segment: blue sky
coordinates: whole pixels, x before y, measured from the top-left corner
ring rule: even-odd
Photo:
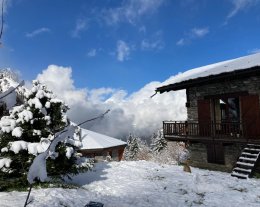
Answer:
[[[246,55],[260,51],[260,0],[254,0],[129,0],[86,0],[6,0],[5,27],[2,41],[3,45],[0,49],[0,68],[9,67],[20,71],[23,79],[32,80],[44,69],[53,64],[66,67],[71,66],[75,86],[80,88],[85,87],[90,89],[105,87],[123,89],[131,93],[138,90],[151,81],[163,81],[176,73],[200,66]]]

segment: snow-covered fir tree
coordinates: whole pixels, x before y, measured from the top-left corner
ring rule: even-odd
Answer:
[[[124,155],[124,159],[127,160],[150,160],[151,158],[151,150],[150,148],[145,141],[144,142],[141,138],[133,136],[134,135],[130,134],[127,140],[127,145],[125,149]]]
[[[125,160],[135,160],[138,152],[139,150],[138,138],[133,136],[134,135],[130,134],[127,140],[127,145],[125,149],[124,156]]]
[[[163,135],[163,130],[158,130],[156,135],[155,132],[152,138],[152,143],[151,145],[154,152],[159,153],[163,150],[166,149],[167,145],[167,142]]]
[[[46,86],[41,84],[37,81],[33,81],[33,86],[31,90],[27,90],[24,94],[24,103],[18,106],[13,107],[8,116],[2,116],[0,123],[0,127],[1,131],[0,138],[0,190],[21,185],[24,186],[27,184],[26,177],[30,166],[35,156],[43,152],[47,149],[54,137],[55,133],[60,131],[70,124],[70,123],[66,116],[66,112],[68,108],[62,101],[55,98],[52,92],[47,89]],[[55,151],[57,152],[55,159],[48,158],[47,163],[48,175],[54,178],[62,178],[63,175],[76,174],[87,169],[90,165],[89,164],[83,165],[79,162],[80,158],[76,151],[77,148],[81,146],[81,142],[70,137],[65,141],[58,144]]]

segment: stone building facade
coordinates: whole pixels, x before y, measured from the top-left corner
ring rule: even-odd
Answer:
[[[202,100],[209,97],[210,101],[212,107],[212,100],[210,97],[219,96],[230,94],[254,95],[258,95],[260,98],[260,76],[252,76],[254,77],[249,77],[231,80],[210,84],[200,86],[192,87],[187,90],[187,100],[189,100],[187,106],[188,121],[198,121],[198,100]],[[192,143],[189,147],[191,154],[192,166],[208,169],[224,171],[231,172],[235,165],[240,155],[242,150],[246,145],[245,143],[221,143],[223,147],[224,159],[224,163],[222,164],[209,163],[207,159],[207,143]],[[256,172],[260,172],[260,164],[258,163]],[[214,117],[212,110],[211,112],[211,117]],[[240,115],[240,121],[242,118],[240,113]]]
[[[187,109],[188,121],[197,121],[198,119],[198,105],[197,107],[198,100],[204,99],[205,97],[210,96],[225,94],[244,92],[248,92],[248,94],[258,94],[259,96],[259,103],[260,101],[260,76],[253,76],[255,77],[250,77],[234,80],[229,80],[224,82],[220,82],[211,84],[198,86],[190,88],[187,91],[187,100],[189,100],[189,105],[190,105]]]
[[[241,153],[241,151],[244,147],[246,145],[237,143],[231,144],[224,144],[223,149],[224,147],[224,162],[223,164],[209,163],[208,160],[207,150],[206,143],[191,143],[193,144],[189,145],[188,149],[190,153],[191,161],[191,166],[200,168],[205,169],[221,171],[227,172],[231,172],[233,169]]]
[[[161,93],[186,89],[187,122],[171,121],[163,121],[164,137],[170,141],[182,141],[186,142],[191,154],[191,165],[202,168],[232,172],[232,175],[246,177],[243,172],[250,173],[256,171],[260,172],[260,159],[252,157],[255,151],[260,157],[260,53],[202,67],[193,69],[182,74],[174,79],[172,83],[158,88],[155,91]],[[250,169],[242,166],[250,166]]]

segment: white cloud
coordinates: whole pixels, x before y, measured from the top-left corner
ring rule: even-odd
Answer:
[[[207,34],[209,33],[209,29],[206,27],[204,28],[193,28],[192,31],[191,30],[193,36],[197,38],[198,37],[199,38],[203,37]]]
[[[255,48],[250,50],[247,52],[251,54],[260,53],[260,48]]]
[[[160,50],[164,48],[164,42],[162,38],[162,32],[160,31],[156,32],[150,39],[146,39],[142,40],[141,45],[141,49],[146,50]]]
[[[117,43],[117,50],[116,48],[117,60],[121,62],[122,62],[128,59],[130,54],[130,50],[131,50],[127,43],[121,40],[120,39]]]
[[[176,45],[181,46],[188,44],[194,40],[199,38],[203,38],[205,36],[209,33],[209,28],[207,27],[203,27],[199,28],[195,27],[196,28],[192,28],[188,34],[187,33],[185,37],[183,37],[176,42]]]
[[[80,36],[80,33],[88,28],[88,21],[87,19],[79,18],[78,20],[77,18],[76,24],[74,29],[71,33],[72,37],[77,38]]]
[[[231,0],[231,1],[233,5],[232,9],[231,10],[227,16],[227,19],[234,17],[238,12],[245,10],[255,5],[260,2],[259,0]]]
[[[117,24],[121,22],[127,22],[131,24],[135,24],[137,20],[139,20],[142,16],[151,14],[157,11],[162,4],[164,0],[126,0],[122,2],[122,3],[119,7],[107,9],[104,9],[102,13],[105,20],[107,24],[112,25]]]
[[[179,39],[176,43],[176,45],[181,46],[185,45],[186,44],[186,40],[183,38]]]
[[[139,32],[145,34],[146,32],[146,27],[144,25],[139,28]]]
[[[43,27],[41,28],[40,28],[28,33],[26,33],[26,37],[30,38],[34,37],[43,33],[48,33],[52,31],[48,28],[44,27]]]
[[[37,79],[46,84],[56,94],[68,104],[70,108],[68,115],[72,121],[79,123],[85,120],[93,117],[104,112],[108,109],[112,110],[104,119],[89,123],[85,127],[92,130],[120,138],[124,138],[131,132],[135,131],[135,135],[149,137],[153,132],[162,127],[162,120],[184,120],[186,117],[186,111],[185,104],[186,98],[185,91],[170,92],[158,95],[158,94],[151,99],[150,96],[154,94],[155,88],[164,83],[154,82],[149,83],[135,93],[128,95],[127,91],[109,88],[102,88],[91,90],[84,88],[78,89],[74,86],[74,82],[72,79],[72,69],[68,67],[63,67],[54,65],[50,65],[47,69],[37,76]]]
[[[97,53],[97,50],[95,49],[91,49],[87,54],[88,57],[95,57]]]

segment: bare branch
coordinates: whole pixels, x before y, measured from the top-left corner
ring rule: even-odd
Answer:
[[[3,32],[4,18],[4,0],[2,0],[1,16],[1,24],[0,37],[0,42],[2,37]],[[1,41],[0,43],[1,45]]]
[[[110,112],[110,109],[107,110],[107,111],[100,115],[96,117],[85,121],[77,125],[78,126],[82,125],[88,122],[93,121],[97,119],[102,118],[108,113]]]
[[[26,207],[31,201],[28,202],[28,198],[29,199],[32,188],[32,184],[30,184],[30,186],[27,196],[26,201],[24,205],[24,207]]]

